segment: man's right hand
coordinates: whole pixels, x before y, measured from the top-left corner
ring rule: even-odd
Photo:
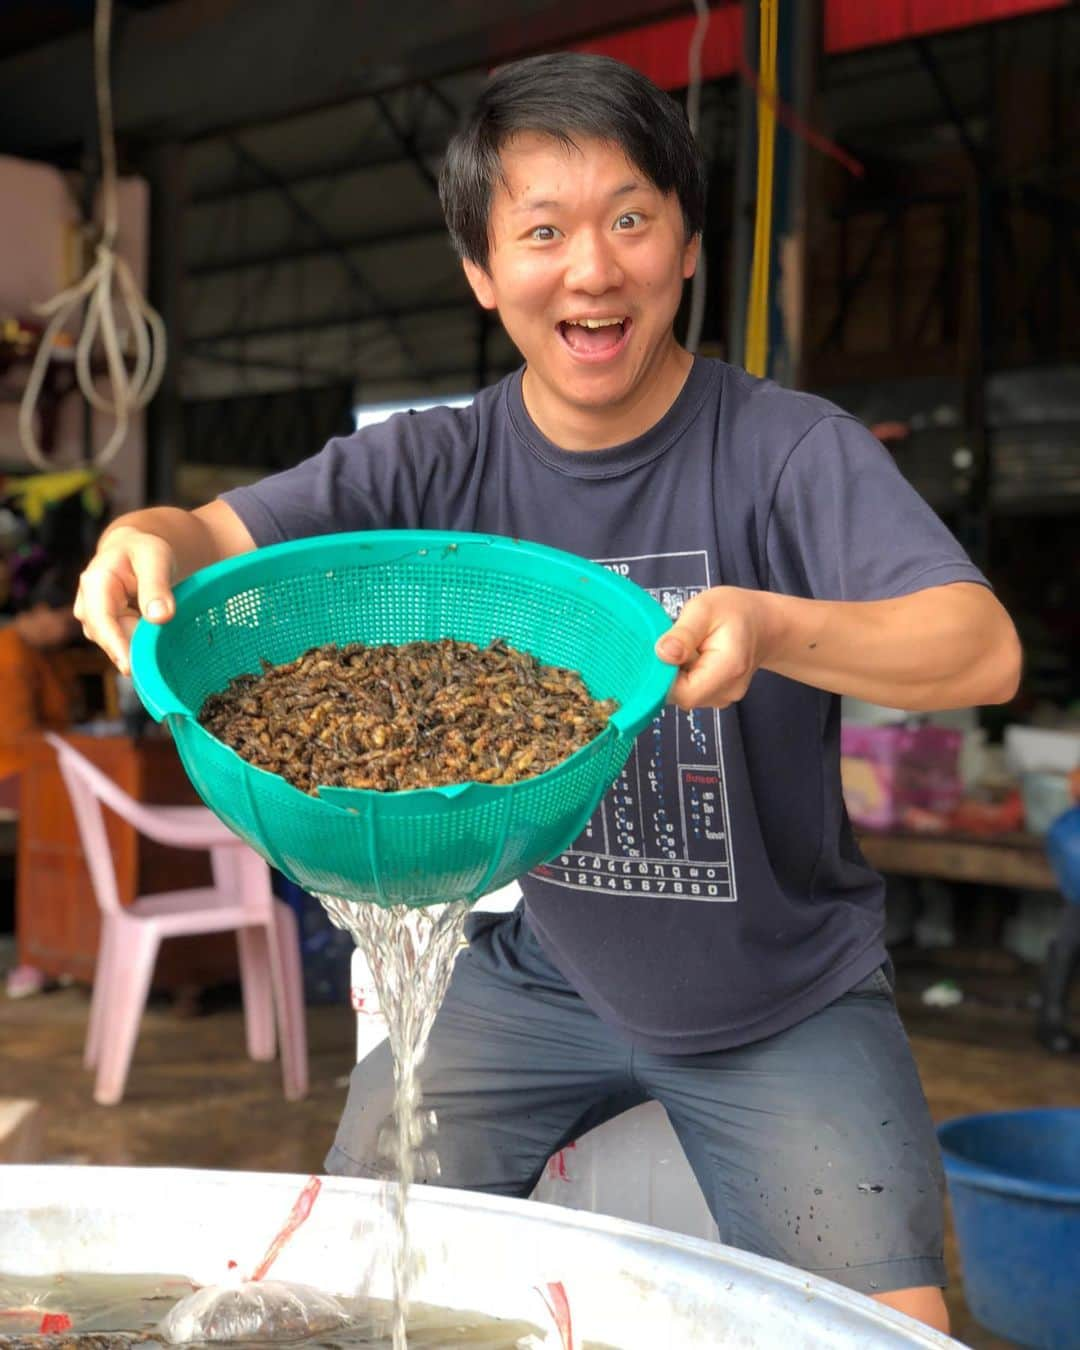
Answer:
[[[88,638],[100,645],[122,674],[130,674],[129,646],[132,633],[141,616],[156,624],[171,620],[176,610],[172,586],[212,563],[253,550],[256,543],[240,518],[227,503],[219,499],[190,511],[172,507],[149,507],[122,516],[107,529],[91,562],[82,575],[74,612]]]
[[[133,526],[117,525],[104,536],[95,555],[81,577],[74,612],[88,638],[99,645],[122,674],[130,674],[129,646],[132,632],[141,616],[159,624],[168,621],[176,611],[172,588],[177,569],[174,550],[164,538]]]

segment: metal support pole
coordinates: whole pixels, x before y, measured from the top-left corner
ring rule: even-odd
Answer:
[[[811,161],[805,141],[783,123],[777,127],[774,224],[778,248],[774,256],[775,284],[771,287],[774,315],[770,345],[769,373],[786,386],[799,388],[802,384],[807,281],[807,236],[810,213],[808,185]],[[823,36],[822,0],[781,0],[779,7],[778,77],[780,98],[790,105],[805,124],[811,122]]]
[[[973,459],[970,487],[963,517],[963,539],[974,561],[984,569],[988,568],[990,559],[993,480],[993,447],[987,419],[987,381],[995,359],[995,188],[992,168],[997,139],[995,126],[997,59],[997,35],[994,25],[988,25],[985,43],[986,67],[986,132],[981,154],[976,159],[977,264],[974,324],[974,348],[969,366],[965,399]]]
[[[773,243],[771,258],[768,375],[793,385],[801,379],[805,300],[806,234],[808,219],[808,156],[804,141],[783,124],[777,126],[774,168]],[[754,217],[756,212],[757,124],[755,91],[744,79],[739,89],[737,122],[729,353],[732,361],[739,363],[744,357],[748,293],[753,252]],[[778,99],[795,109],[802,120],[809,120],[815,93],[822,28],[822,0],[778,0]],[[743,0],[743,51],[746,68],[758,70],[759,0]]]
[[[151,150],[146,165],[151,188],[149,256],[149,299],[164,321],[169,343],[168,358],[162,382],[147,411],[146,458],[146,500],[151,503],[170,503],[175,499],[176,471],[184,456],[184,425],[180,375],[184,342],[183,299],[183,223],[186,198],[185,151],[181,143],[165,143]]]
[[[964,410],[969,443],[970,465],[957,465],[968,474],[956,533],[976,563],[985,568],[989,559],[992,482],[992,452],[986,414],[986,381],[993,360],[994,324],[995,189],[992,168],[995,139],[994,127],[997,57],[995,25],[990,24],[984,40],[986,132],[981,144],[974,139],[928,39],[915,39],[915,49],[939,97],[944,112],[956,128],[972,167],[970,220],[974,239],[975,275],[969,310],[968,338],[964,373]]]
[[[754,90],[744,79],[738,85],[735,148],[735,174],[732,230],[730,308],[728,327],[728,359],[735,364],[741,364],[745,353],[746,316],[753,251],[756,159],[756,96]],[[744,68],[756,71],[758,62],[759,0],[742,0],[742,47]]]

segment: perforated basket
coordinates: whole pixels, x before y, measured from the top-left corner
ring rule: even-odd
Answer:
[[[572,554],[508,538],[457,533],[392,531],[322,536],[257,550],[203,570],[176,587],[176,616],[163,626],[140,622],[132,642],[132,674],[149,713],[169,726],[190,779],[208,806],[275,867],[304,888],[352,901],[420,906],[452,899],[476,899],[563,851],[580,833],[629,754],[633,740],[662,706],[675,672],[655,656],[652,645],[671,624],[660,605],[635,584]],[[390,793],[326,787],[313,797],[245,761],[202,728],[195,719],[204,699],[241,673],[258,672],[262,659],[280,664],[321,643],[398,644],[448,637],[484,645],[498,637],[546,662],[579,670],[594,697],[618,699],[620,706],[601,735],[553,769],[511,785],[468,784]]]

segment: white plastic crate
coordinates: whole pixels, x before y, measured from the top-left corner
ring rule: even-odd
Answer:
[[[718,1233],[699,1187],[664,1110],[658,1103],[648,1102],[583,1135],[579,1140],[552,1157],[532,1197],[547,1203],[643,1223],[693,1237],[718,1240]],[[386,1035],[366,960],[358,949],[353,953],[351,973],[351,1002],[357,1017],[357,1061],[365,1057]],[[517,885],[508,886],[484,898],[474,908],[497,912],[513,910],[521,897]]]

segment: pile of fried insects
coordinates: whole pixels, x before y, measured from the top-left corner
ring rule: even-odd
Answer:
[[[199,713],[199,723],[252,764],[277,774],[309,794],[321,785],[393,791],[474,781],[506,785],[536,775],[556,765],[600,734],[619,704],[592,698],[578,672],[546,664],[498,639],[484,647],[447,638],[396,645],[325,645],[310,649],[291,662],[276,666],[264,661],[262,672],[235,677],[224,691],[209,695]]]

